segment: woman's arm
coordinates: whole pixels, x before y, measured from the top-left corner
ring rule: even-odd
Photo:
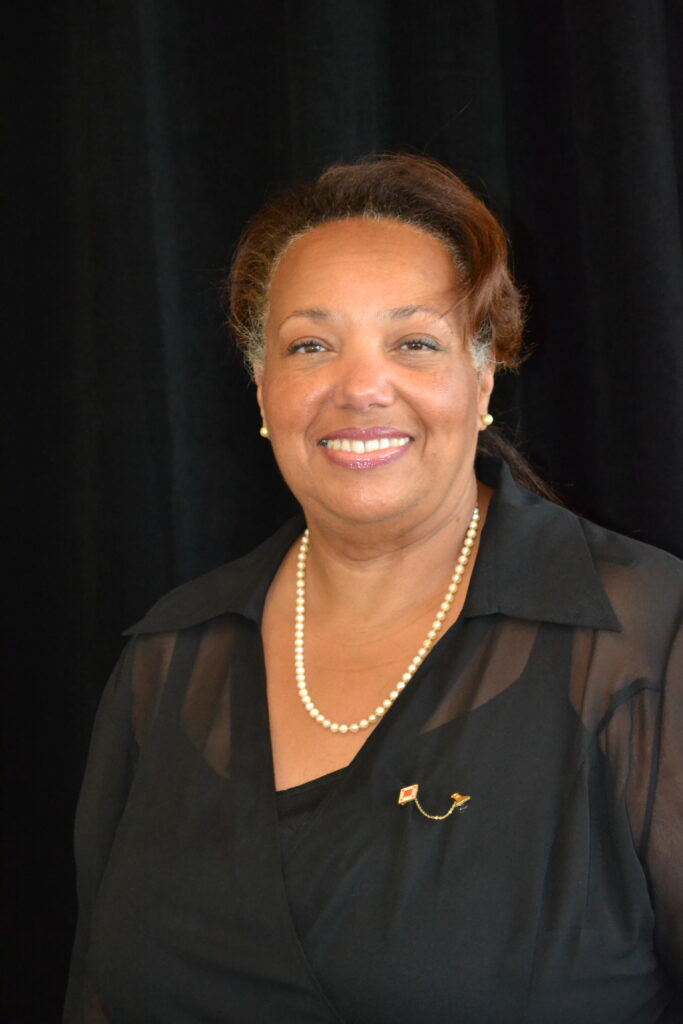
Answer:
[[[673,643],[664,680],[653,752],[653,767],[645,826],[643,850],[650,877],[656,924],[656,940],[660,956],[677,988],[679,998],[683,1002],[683,628],[679,628]]]
[[[64,1024],[100,1024],[107,1019],[100,1006],[96,993],[90,989],[86,966],[92,912],[100,883],[129,790],[137,755],[137,747],[132,728],[132,698],[131,675],[134,640],[124,650],[105,688],[98,710],[92,736],[85,775],[78,802],[75,827],[75,851],[77,872],[78,920],[64,1012]]]

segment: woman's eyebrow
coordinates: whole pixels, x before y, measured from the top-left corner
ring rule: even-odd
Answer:
[[[430,314],[440,319],[444,319],[445,315],[435,308],[427,306],[413,304],[394,308],[387,311],[382,314],[383,317],[394,320],[399,319],[407,319],[417,314]]]
[[[432,307],[416,304],[410,304],[383,311],[380,315],[381,319],[398,320],[408,319],[417,314],[428,314],[439,319],[445,319],[445,314]],[[318,322],[332,319],[338,315],[331,311],[317,307],[298,309],[291,312],[280,324],[280,328],[289,320],[293,318],[304,318]]]
[[[278,329],[282,327],[287,321],[293,318],[304,318],[316,321],[321,321],[329,319],[334,315],[329,311],[320,308],[314,307],[315,308],[299,309],[293,311],[286,316],[280,324]]]

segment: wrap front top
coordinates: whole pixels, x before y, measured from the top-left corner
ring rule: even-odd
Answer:
[[[282,843],[273,775],[260,623],[267,587],[304,524],[294,519],[251,554],[170,592],[135,626],[101,701],[77,814],[76,837],[80,915],[65,1015],[66,1024],[251,1024],[281,1022],[296,1024],[650,1024],[683,1021],[683,825],[683,566],[670,555],[597,527],[519,487],[504,464],[486,459],[477,474],[495,489],[463,613],[432,651],[348,767],[331,778],[314,808]],[[455,791],[471,796],[466,810],[439,821],[426,819],[413,802],[398,803],[399,790],[416,782],[424,810],[442,815]]]

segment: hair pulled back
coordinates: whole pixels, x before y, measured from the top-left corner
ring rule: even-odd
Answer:
[[[375,220],[393,220],[411,225],[439,239],[452,254],[461,287],[460,303],[467,338],[478,366],[493,357],[497,366],[513,369],[521,362],[523,302],[509,272],[507,239],[500,223],[457,175],[434,159],[402,153],[367,156],[352,164],[333,164],[314,182],[289,189],[270,200],[249,222],[236,250],[226,288],[232,331],[252,373],[262,367],[270,284],[279,261],[292,242],[311,229],[328,222],[359,217]],[[518,482],[552,500],[558,500],[549,486],[538,476],[519,451],[494,427],[479,433],[478,454],[504,457]]]
[[[236,340],[252,370],[262,365],[270,283],[279,261],[291,243],[309,230],[327,222],[357,217],[393,220],[412,225],[435,236],[451,251],[462,287],[461,299],[466,333],[479,363],[491,353],[497,364],[512,368],[520,362],[523,315],[523,304],[509,272],[507,239],[498,221],[457,175],[434,159],[408,154],[386,154],[366,157],[353,164],[334,164],[312,183],[293,188],[273,198],[250,221],[236,249],[228,283],[230,321]]]

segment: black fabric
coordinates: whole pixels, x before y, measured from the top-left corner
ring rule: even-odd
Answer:
[[[571,505],[597,521],[683,555],[680,178],[683,137],[683,6],[664,0],[566,0],[449,0],[251,0],[246,5],[213,0],[72,0],[59,4],[8,4],[0,45],[3,80],[3,292],[7,551],[5,793],[8,947],[0,1016],[24,1024],[57,1020],[74,922],[71,820],[95,709],[123,628],[168,588],[249,550],[290,515],[293,507],[258,432],[258,416],[246,375],[226,342],[218,300],[219,283],[246,218],[278,186],[369,150],[406,148],[436,156],[460,171],[502,217],[513,241],[515,272],[531,300],[529,337],[536,354],[518,376],[500,379],[493,409]]]
[[[276,793],[276,804],[279,821],[280,845],[283,861],[286,865],[291,847],[296,845],[298,835],[305,823],[311,816],[333,786],[342,776],[347,769],[341,769],[299,785]]]
[[[496,486],[462,615],[440,640],[347,768],[285,793],[275,794],[259,623],[268,584],[302,524],[290,523],[250,556],[184,586],[164,599],[134,628],[99,711],[77,818],[80,918],[65,1024],[262,1021],[451,1022],[456,1004],[461,1024],[672,1024],[680,1020],[683,991],[683,688],[683,564],[671,556],[588,523],[516,486],[505,466],[487,459],[480,466],[481,478]],[[471,797],[466,811],[436,822],[423,817],[414,803],[398,804],[399,790],[417,782],[426,813],[443,814],[455,789]],[[287,809],[293,812],[294,835],[283,827]]]

